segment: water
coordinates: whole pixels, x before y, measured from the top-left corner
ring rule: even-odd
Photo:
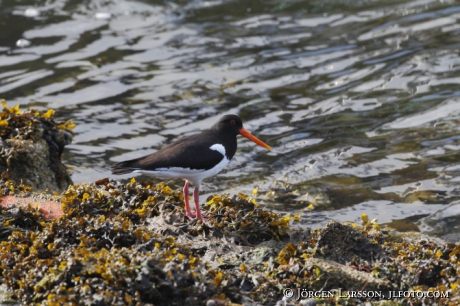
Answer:
[[[257,201],[271,209],[300,214],[302,226],[319,226],[330,220],[357,221],[362,212],[398,230],[419,230],[453,240],[459,239],[460,162],[460,86],[460,57],[460,6],[454,1],[218,1],[15,1],[0,2],[0,96],[13,105],[43,109],[53,108],[60,119],[73,119],[76,123],[74,143],[67,148],[63,159],[73,167],[73,182],[89,182],[110,176],[109,166],[115,162],[144,155],[159,149],[178,137],[191,134],[208,127],[224,113],[239,113],[248,130],[274,148],[270,153],[245,139],[239,139],[239,151],[225,171],[203,183],[201,201],[216,192],[249,193],[258,185]],[[182,181],[167,182],[178,189]],[[315,207],[311,212],[307,207],[311,202]]]

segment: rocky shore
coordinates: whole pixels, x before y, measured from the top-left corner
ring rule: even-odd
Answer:
[[[289,217],[274,213],[259,206],[254,198],[243,194],[211,196],[204,206],[208,222],[189,220],[184,213],[182,190],[173,190],[166,185],[132,180],[125,184],[108,178],[92,183],[73,185],[60,158],[63,148],[71,139],[72,122],[54,122],[51,112],[40,113],[36,111],[20,112],[18,108],[8,108],[4,105],[0,123],[3,133],[2,177],[0,184],[0,304],[89,305],[372,305],[456,305],[460,303],[459,258],[460,244],[449,244],[431,238],[413,234],[401,234],[382,229],[363,214],[361,225],[332,222],[320,229],[301,228]],[[20,178],[14,162],[23,163],[38,151],[45,159],[32,165],[48,168],[51,179],[45,182],[28,172]],[[18,149],[12,144],[23,142],[24,148]],[[7,153],[13,148],[17,153]]]
[[[0,267],[3,296],[2,302],[19,302],[27,304],[127,305],[332,305],[337,303],[354,305],[366,302],[378,305],[455,305],[458,301],[459,291],[457,274],[460,245],[438,244],[425,237],[410,237],[381,230],[363,217],[362,225],[348,225],[332,222],[324,228],[314,230],[294,227],[290,219],[258,207],[254,200],[242,194],[231,198],[226,195],[210,198],[206,206],[209,222],[191,221],[186,217],[180,190],[173,190],[162,184],[132,181],[126,184],[106,179],[95,183],[71,186],[59,196],[49,196],[48,201],[62,204],[62,216],[56,218],[41,210],[41,202],[30,201],[30,205],[2,207],[1,211],[0,242]],[[0,185],[3,196],[31,199],[37,196],[27,187],[3,180]]]

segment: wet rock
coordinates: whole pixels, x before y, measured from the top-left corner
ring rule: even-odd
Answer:
[[[72,140],[72,136],[70,131],[75,125],[69,121],[65,122],[54,121],[52,118],[54,111],[50,110],[42,114],[36,110],[31,110],[21,111],[18,107],[8,108],[4,100],[0,100],[3,105],[3,109],[0,113],[0,172],[2,178],[11,180],[18,184],[22,183],[32,188],[37,191],[49,190],[50,191],[64,191],[72,182],[70,176],[61,160],[61,156],[66,145],[70,144]]]
[[[9,179],[19,183],[21,182],[31,187],[35,190],[63,191],[72,182],[65,168],[61,163],[60,158],[52,157],[50,153],[50,147],[46,141],[42,139],[37,142],[30,140],[18,140],[13,139],[0,142],[0,151],[6,153],[2,155],[2,162],[0,162],[0,172],[6,174]]]

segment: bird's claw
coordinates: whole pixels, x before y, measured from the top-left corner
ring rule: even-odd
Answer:
[[[200,214],[198,217],[196,213],[191,212],[187,212],[186,215],[190,220],[196,220],[194,219],[201,220],[204,222],[208,222],[210,220],[207,218],[205,218]]]
[[[187,212],[186,215],[188,218],[192,220],[196,218],[196,214],[192,212]]]

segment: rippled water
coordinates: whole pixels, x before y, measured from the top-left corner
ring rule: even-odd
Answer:
[[[419,230],[454,240],[460,238],[460,177],[460,86],[460,5],[453,1],[178,1],[10,1],[0,2],[0,96],[13,105],[43,109],[54,108],[59,118],[72,118],[77,124],[74,141],[65,152],[65,161],[73,167],[73,179],[77,184],[110,176],[109,168],[114,162],[143,155],[159,149],[178,137],[191,134],[208,127],[224,113],[237,113],[242,117],[245,127],[274,148],[270,153],[245,139],[239,139],[239,150],[227,169],[204,182],[202,201],[212,192],[249,193],[258,185],[257,201],[275,210],[300,213],[305,226],[319,226],[329,220],[356,221],[362,213],[400,230]],[[168,183],[180,188],[182,181],[176,180]],[[307,208],[311,202],[315,207],[311,212]]]

